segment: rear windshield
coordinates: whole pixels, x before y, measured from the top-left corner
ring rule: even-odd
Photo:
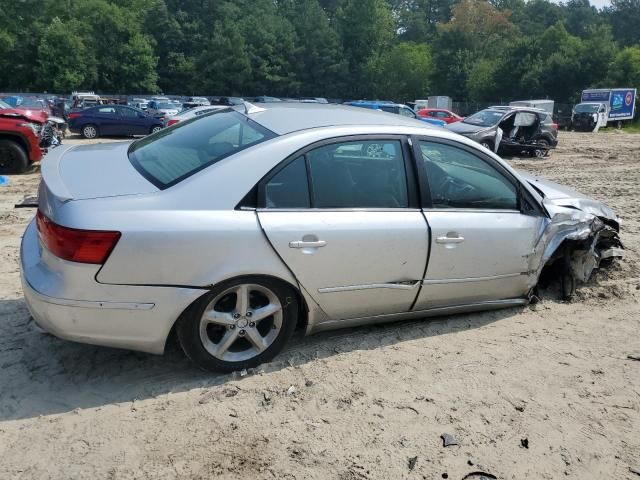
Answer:
[[[133,143],[129,149],[129,158],[134,167],[146,178],[159,188],[163,189],[176,184],[193,174],[221,160],[242,150],[275,137],[276,134],[237,112],[229,109],[226,109],[179,123],[170,129],[166,129]]]

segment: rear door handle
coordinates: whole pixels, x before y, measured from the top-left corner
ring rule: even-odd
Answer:
[[[464,241],[464,237],[463,237],[459,235],[457,236],[447,236],[437,237],[436,239],[436,243],[443,244],[456,244],[461,243]]]
[[[289,242],[289,247],[292,248],[315,248],[322,247],[326,246],[327,242],[323,240],[320,240],[316,241],[293,241]]]

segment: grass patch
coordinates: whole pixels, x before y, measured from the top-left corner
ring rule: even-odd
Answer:
[[[624,124],[622,128],[623,129],[619,129],[614,126],[609,127],[600,129],[600,132],[607,133],[621,131],[625,133],[640,133],[640,122],[635,122],[630,124]]]

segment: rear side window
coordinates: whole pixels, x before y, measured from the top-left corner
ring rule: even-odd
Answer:
[[[310,208],[310,197],[308,187],[307,173],[304,156],[301,156],[286,166],[270,179],[265,186],[266,208]]]
[[[173,127],[135,142],[129,149],[129,158],[133,166],[146,178],[159,188],[163,189],[172,186],[193,174],[237,152],[275,137],[276,134],[235,111],[224,110],[207,116],[198,117],[177,124]]]
[[[115,115],[116,112],[114,107],[102,107],[98,109],[98,111],[100,114]]]
[[[267,208],[404,208],[408,207],[407,179],[401,142],[397,140],[372,140],[343,142],[322,146],[309,151],[286,166],[267,181],[264,190],[263,205]]]

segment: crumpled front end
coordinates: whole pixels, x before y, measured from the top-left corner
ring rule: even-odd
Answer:
[[[543,229],[529,261],[529,285],[532,289],[537,285],[544,268],[554,265],[560,273],[563,286],[563,295],[569,298],[575,289],[575,281],[586,283],[595,269],[601,267],[604,261],[623,256],[623,246],[619,236],[620,220],[608,206],[594,200],[586,198],[564,198],[556,200],[545,199],[544,205],[550,216]]]

